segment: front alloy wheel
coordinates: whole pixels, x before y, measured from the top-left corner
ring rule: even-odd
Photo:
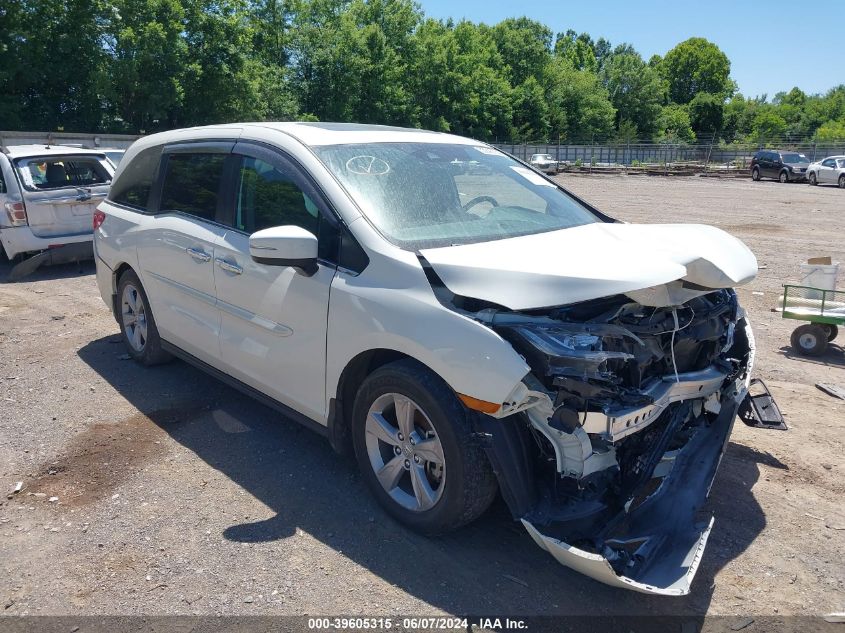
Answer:
[[[817,180],[815,172],[810,172],[808,176],[809,184],[813,186],[818,185]]]
[[[371,373],[363,382],[357,392],[351,413],[352,437],[355,455],[365,483],[388,514],[406,526],[426,534],[444,533],[471,522],[483,513],[491,503],[497,491],[496,478],[483,448],[473,434],[474,413],[467,410],[443,379],[415,360],[407,358],[383,365]]]
[[[789,174],[785,170],[780,173],[779,180],[782,183],[788,183],[789,181]]]
[[[366,421],[366,445],[370,463],[382,487],[393,500],[406,509],[417,512],[428,510],[438,502],[444,492],[446,475],[443,448],[431,421],[418,404],[409,398],[397,393],[387,393],[377,398],[370,407]]]

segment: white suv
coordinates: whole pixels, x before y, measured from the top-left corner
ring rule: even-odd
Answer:
[[[43,252],[54,261],[58,261],[60,252],[67,260],[91,256],[92,218],[95,207],[106,196],[115,168],[102,152],[71,147],[36,145],[5,146],[0,153],[0,240],[2,250],[9,259],[25,253]],[[32,262],[26,266],[33,269],[39,262]]]
[[[338,451],[353,449],[368,486],[392,517],[426,534],[450,530],[480,517],[498,490],[537,543],[563,563],[604,582],[636,590],[679,595],[687,592],[713,521],[696,522],[741,402],[746,395],[754,347],[750,330],[732,288],[755,277],[757,262],[745,244],[718,229],[699,225],[633,225],[616,222],[520,162],[483,143],[450,135],[398,128],[321,123],[249,123],[164,132],[136,141],[121,161],[112,190],[94,217],[97,279],[103,299],[113,308],[130,354],[146,366],[179,356],[325,434]],[[455,163],[478,162],[484,168],[467,172]]]

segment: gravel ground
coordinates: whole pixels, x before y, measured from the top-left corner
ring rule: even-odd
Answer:
[[[773,312],[782,282],[798,279],[798,264],[810,256],[829,255],[845,263],[845,192],[830,188],[692,178],[561,176],[564,185],[613,216],[636,222],[701,222],[717,225],[747,241],[762,265],[758,279],[739,291],[755,325],[758,346],[757,375],[767,380],[790,426],[789,432],[757,431],[738,423],[714,485],[711,505],[718,518],[690,597],[656,598],[608,588],[556,564],[513,522],[501,500],[478,522],[445,538],[423,539],[392,522],[371,499],[351,462],[337,458],[323,439],[181,362],[146,370],[126,359],[115,323],[96,291],[92,264],[44,269],[22,283],[0,285],[0,600],[4,614],[352,614],[375,615],[452,613],[571,614],[819,614],[845,610],[845,510],[843,504],[845,405],[813,387],[820,380],[845,385],[845,351],[836,345],[816,361],[796,357],[787,346],[793,324]],[[25,482],[21,493],[7,498],[18,480]],[[10,268],[0,265],[0,281]]]

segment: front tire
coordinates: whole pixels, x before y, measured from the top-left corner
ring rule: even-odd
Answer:
[[[811,172],[808,176],[809,184],[813,186],[815,186],[818,184],[815,172]]]
[[[780,183],[784,183],[784,184],[789,182],[789,176],[788,172],[784,170],[785,171],[781,171],[779,175],[779,179]]]
[[[752,180],[756,182],[760,180],[760,172],[758,168],[754,167],[752,170],[751,174]]]
[[[805,324],[795,329],[791,336],[791,341],[792,347],[802,355],[811,356],[818,356],[824,353],[827,347],[828,341],[828,333],[822,326],[815,324]]]
[[[353,407],[353,443],[356,457],[364,479],[378,501],[393,518],[419,532],[431,535],[453,530],[478,518],[489,506],[495,496],[497,487],[494,473],[482,448],[473,441],[470,414],[443,380],[418,362],[408,359],[386,364],[368,376],[360,388]]]
[[[119,311],[119,322],[124,343],[130,356],[142,365],[151,366],[169,361],[172,357],[161,348],[161,341],[147,296],[139,279],[133,271],[127,270],[120,278],[117,291]]]
[[[844,174],[840,176],[838,180],[838,184],[839,188],[844,189],[845,189],[845,174]]]

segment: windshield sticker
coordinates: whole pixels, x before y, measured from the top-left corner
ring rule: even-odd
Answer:
[[[548,181],[538,174],[527,168],[519,166],[511,166],[511,169],[522,176],[533,184],[543,186],[554,187],[555,185]]]
[[[490,147],[479,146],[475,146],[472,148],[485,155],[494,155],[496,156],[501,154],[495,149]]]
[[[346,167],[349,172],[360,175],[371,176],[383,175],[390,172],[390,167],[388,163],[382,159],[373,156],[365,155],[360,155],[349,159],[346,163]]]

